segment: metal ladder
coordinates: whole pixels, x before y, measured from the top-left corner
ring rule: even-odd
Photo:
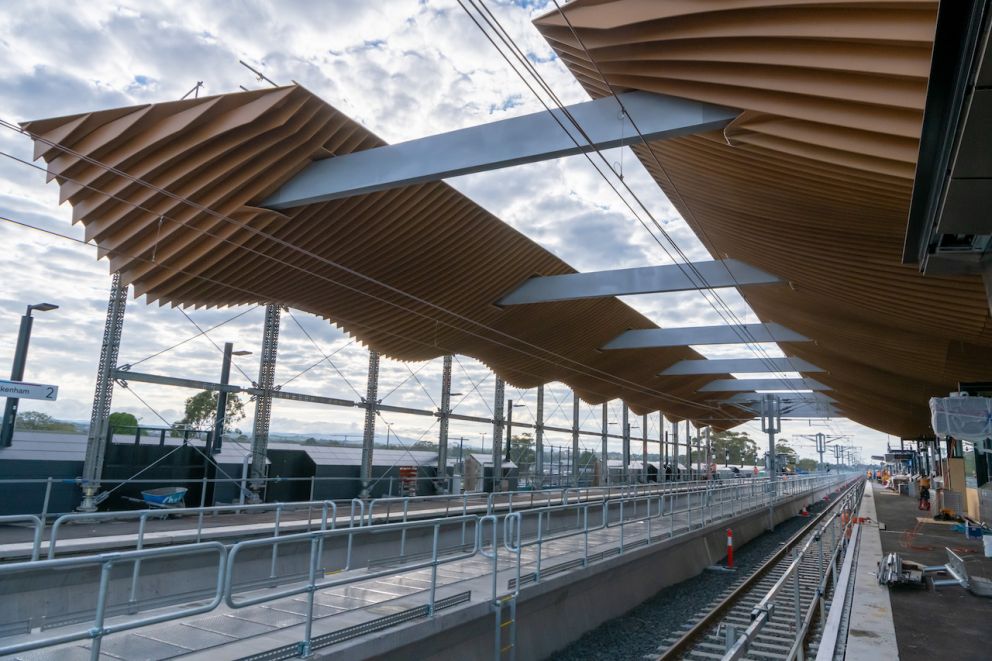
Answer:
[[[516,609],[520,586],[521,560],[521,514],[512,512],[503,517],[503,545],[511,556],[516,556],[516,575],[511,592],[504,594],[499,594],[498,583],[499,566],[498,562],[497,515],[488,515],[481,518],[477,528],[479,537],[478,547],[482,556],[492,559],[492,606],[494,614],[494,661],[506,659],[516,661]],[[484,530],[486,522],[492,524],[492,542],[491,551],[486,551]]]
[[[512,593],[498,598],[493,603],[495,614],[495,630],[494,659],[500,661],[505,658],[515,661],[516,655],[516,594]],[[508,614],[508,619],[503,618]],[[504,638],[507,639],[504,645]]]

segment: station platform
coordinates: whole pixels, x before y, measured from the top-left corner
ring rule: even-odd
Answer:
[[[955,523],[932,520],[935,510],[921,511],[915,498],[900,495],[872,482],[865,494],[859,516],[871,518],[870,522],[861,527],[861,539],[850,619],[846,658],[850,661],[893,659],[904,661],[930,661],[944,658],[959,661],[992,659],[992,643],[983,633],[992,621],[992,599],[979,597],[959,586],[942,586],[931,589],[910,586],[888,588],[878,585],[875,574],[878,562],[884,554],[896,552],[904,559],[931,566],[946,564],[948,548],[964,559],[969,575],[992,578],[992,558],[985,558],[982,540],[965,538],[964,532],[955,532]]]

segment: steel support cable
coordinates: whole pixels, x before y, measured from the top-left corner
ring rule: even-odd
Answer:
[[[180,312],[200,333],[202,335],[222,354],[224,353],[224,349],[213,340],[189,315],[182,307],[177,308]],[[232,358],[231,363],[246,379],[249,383],[253,383],[252,379]]]
[[[411,376],[421,388],[431,402],[434,407],[440,408],[428,389],[423,384],[420,380],[417,374],[424,369],[429,362],[423,365],[416,371],[412,370],[407,363],[403,363],[406,368],[410,373]],[[400,387],[398,386],[388,393],[391,394]],[[405,379],[403,383],[407,381]],[[384,401],[385,397],[382,398]],[[386,397],[388,397],[387,393]]]
[[[709,287],[707,281],[637,195],[598,149],[594,148],[595,152],[628,192],[633,197],[683,261],[684,265],[667,250],[620,192],[585,152],[583,154],[645,229],[689,280],[699,286],[697,290],[724,321],[760,357],[763,352],[767,355],[720,296]],[[531,74],[562,112],[591,146],[593,141],[522,52],[499,22],[484,4],[483,0],[468,0],[497,35]],[[458,0],[461,6],[511,68],[538,99],[576,146],[582,146],[549,107],[471,13],[462,1]],[[617,94],[613,93],[622,109],[622,116],[630,118]],[[707,297],[714,295],[726,312]],[[487,18],[475,5],[476,1],[492,19]],[[644,138],[631,119],[632,125],[646,145]],[[779,373],[770,366],[770,373]]]
[[[495,329],[412,295],[363,275],[324,258],[314,257],[332,266],[358,275],[364,279],[417,301],[432,308],[512,341],[546,354],[554,359],[533,353],[521,348],[457,325],[452,322],[436,318],[350,285],[338,281],[328,276],[311,271],[299,266],[271,256],[252,248],[212,234],[208,231],[187,226],[179,221],[166,216],[160,216],[165,219],[182,225],[187,229],[232,245],[236,249],[242,250],[325,281],[346,290],[372,299],[405,312],[471,335],[479,339],[515,352],[530,358],[565,368],[571,372],[630,389],[648,396],[695,408],[706,409],[719,413],[723,412],[720,408],[704,403],[690,400],[646,387],[634,382],[590,366]],[[158,267],[224,287],[248,293],[259,298],[266,297],[229,283],[221,282],[196,273],[192,273],[116,249],[105,249],[108,254],[123,255],[134,260],[150,262]],[[138,204],[103,191],[91,185],[62,175],[63,180],[72,182],[127,205],[149,213],[153,212]],[[85,241],[39,228],[30,224],[8,219],[11,223],[43,231],[88,245]],[[0,150],[1,155],[43,172],[45,169]],[[229,222],[267,238],[275,238],[224,216]],[[50,142],[42,140],[56,148],[72,153],[72,151]],[[13,127],[8,122],[0,119],[0,126]],[[146,182],[131,178],[139,184],[149,186]],[[19,133],[29,135],[17,127],[12,128]],[[95,161],[101,168],[112,169]]]
[[[487,399],[481,392],[478,386],[485,382],[488,378],[488,374],[477,384],[461,363],[456,354],[452,354],[455,362],[462,371],[465,377],[469,380],[471,387],[479,396],[489,411],[491,415],[495,416],[495,414]]]
[[[277,386],[280,390],[296,379],[302,376],[325,362],[329,362],[329,357],[334,356],[335,355],[349,346],[355,343],[356,339],[352,339],[329,354],[327,358],[322,357],[321,359],[302,370],[282,383]]]
[[[261,307],[256,305],[235,315],[203,331],[193,335],[171,346],[154,353],[138,361],[126,363],[127,368],[130,369],[140,364],[172,350],[197,338],[204,334],[217,329]]]
[[[627,112],[622,100],[581,38],[568,17],[557,0],[553,0],[559,14],[568,26],[571,33],[590,62],[594,67],[600,79],[620,106],[624,115],[630,120],[632,127],[636,132],[641,143],[649,152],[654,163],[661,172],[694,223],[700,230],[706,243],[713,245],[704,225],[697,221],[691,207],[637,125],[635,120]],[[751,348],[765,363],[770,368],[769,373],[785,376],[785,372],[772,369],[771,358],[742,322],[716,292],[711,292],[737,323],[741,332],[753,342]],[[657,222],[654,217],[650,216],[652,221],[665,236],[684,259],[684,254],[674,241]],[[734,274],[727,270],[743,299],[747,301]],[[798,394],[799,388],[792,388],[793,392]]]
[[[81,239],[37,226],[5,216],[0,215],[0,220],[16,226],[66,240],[85,247],[92,248],[91,244]],[[199,274],[189,273],[173,267],[163,267],[193,278],[201,279],[212,284],[222,285],[254,297],[259,297],[259,293],[234,285],[228,285]],[[446,349],[436,345],[389,330],[379,329],[382,333],[427,347]],[[465,374],[492,414],[492,410],[487,400],[478,390],[478,386],[485,382],[493,373],[489,373],[477,384],[473,381],[458,359],[457,354],[452,353],[453,357]],[[340,322],[366,328],[372,328],[369,324],[361,321],[339,318]],[[713,421],[737,421],[740,417],[712,417]],[[541,375],[523,370],[516,370],[524,375],[539,378]],[[590,390],[590,394],[607,397],[606,393]],[[456,405],[461,404],[467,398],[466,394]],[[122,251],[110,250],[109,253],[118,253]],[[719,413],[723,411],[708,406]],[[597,379],[609,383],[607,379]],[[145,259],[138,257],[130,256],[136,259]],[[695,407],[695,403],[687,402]],[[541,360],[547,359],[536,357]]]
[[[288,308],[286,309],[293,322],[297,325],[317,351],[322,355],[324,359],[338,374],[360,399],[364,396],[347,378],[335,364],[331,361],[329,356],[325,353]]]

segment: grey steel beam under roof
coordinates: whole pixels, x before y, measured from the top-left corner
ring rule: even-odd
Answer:
[[[658,374],[664,376],[689,375],[701,375],[739,373],[794,372],[823,372],[826,371],[800,358],[788,357],[772,357],[770,358],[739,358],[721,359],[683,360],[671,366]]]
[[[313,162],[262,203],[263,207],[281,209],[452,177],[615,147],[642,139],[631,123],[635,123],[646,140],[661,140],[723,128],[738,115],[738,111],[719,106],[651,93],[638,91],[621,94],[623,105],[633,122],[623,120],[620,106],[613,96],[568,106],[567,111],[578,123],[585,135],[575,127],[561,110],[545,111]]]
[[[720,379],[711,381],[700,388],[697,392],[728,392],[790,390],[806,390],[821,391],[830,390],[830,387],[811,379],[798,378],[794,379],[788,378],[769,378],[767,379]]]
[[[739,344],[757,342],[798,342],[811,341],[806,337],[775,323],[762,324],[725,325],[655,329],[639,329],[626,331],[604,345],[603,350],[633,349],[718,344]]]
[[[806,393],[780,393],[778,396],[781,402],[786,403],[835,403],[835,399],[821,392],[810,392]],[[760,400],[764,397],[764,393],[749,392],[751,393],[738,393],[726,399],[717,401],[719,404],[742,405],[748,405],[754,403],[760,403]]]
[[[781,281],[778,277],[734,259],[701,261],[688,264],[675,264],[594,272],[557,275],[531,278],[500,300],[498,304],[503,306],[590,298],[641,294],[777,283]]]

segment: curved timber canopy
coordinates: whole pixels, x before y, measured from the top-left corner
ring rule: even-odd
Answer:
[[[743,109],[727,129],[634,147],[638,157],[715,257],[739,259],[788,280],[792,286],[749,290],[745,297],[764,322],[777,322],[814,340],[808,344],[781,344],[786,352],[828,370],[814,378],[833,388],[831,394],[847,417],[885,432],[909,438],[930,435],[928,398],[956,390],[959,381],[988,380],[992,365],[988,304],[980,276],[926,277],[901,261],[925,101],[938,3],[932,0],[838,2],[766,0],[655,1],[647,0],[576,0],[537,19],[534,23],[593,98],[636,89]]]
[[[627,329],[655,328],[653,323],[614,297],[501,308],[494,303],[532,276],[575,273],[571,267],[441,181],[294,207],[279,213],[257,205],[312,161],[384,145],[381,139],[301,87],[293,86],[116,109],[24,123],[23,128],[35,138],[35,156],[43,158],[86,236],[138,295],[161,304],[211,307],[273,302],[323,316],[383,355],[402,360],[426,360],[452,352],[476,357],[518,388],[561,380],[591,404],[622,397],[637,414],[659,410],[723,429],[750,417],[732,408],[726,414],[703,402],[713,397],[697,390],[722,375],[658,376],[659,372],[682,360],[702,357],[687,347],[662,348],[636,353],[599,351],[599,347]]]

